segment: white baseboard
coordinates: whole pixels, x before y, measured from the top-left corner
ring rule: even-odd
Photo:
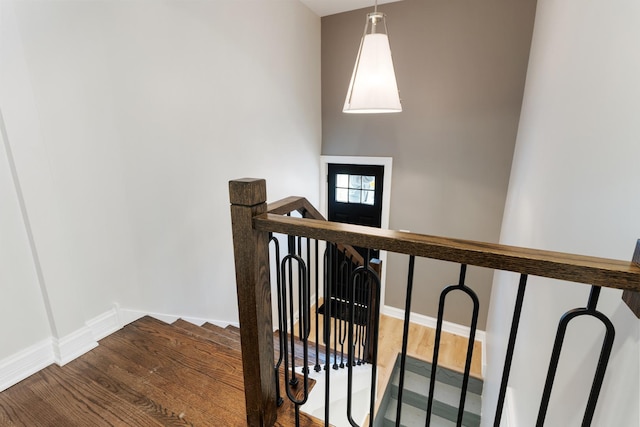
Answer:
[[[466,326],[447,321],[443,321],[442,328],[443,331],[456,335],[469,338],[470,334],[470,328]],[[437,327],[437,319],[432,317],[412,312],[410,316],[410,321],[414,323],[434,329]],[[481,362],[482,376],[484,377],[486,369],[486,348],[485,344],[486,340],[486,332],[481,330],[476,330],[475,340],[481,342],[482,352],[482,358]],[[382,308],[381,313],[397,319],[404,319],[405,311],[391,306],[384,305]]]
[[[198,326],[201,326],[205,323],[210,323],[223,328],[230,325],[237,327],[239,326],[238,322],[231,322],[223,320],[197,317],[182,315],[176,315],[163,313],[151,312],[133,309],[120,309],[120,318],[124,325],[128,324],[138,319],[147,315],[169,324],[174,322],[179,319],[185,320]]]
[[[123,327],[124,325],[121,319],[119,306],[116,303],[112,309],[86,322],[87,327],[91,330],[94,340],[98,341],[102,339]]]
[[[0,361],[0,392],[10,387],[53,363],[63,366],[99,345],[97,341],[123,327],[118,314],[118,307],[114,305],[112,309],[87,321],[81,328],[61,338],[50,337]]]
[[[55,362],[54,357],[52,338],[47,338],[23,350],[0,361],[0,392],[25,379]]]
[[[85,326],[61,338],[52,337],[52,343],[55,361],[58,365],[62,366],[98,346],[98,341],[103,338],[120,329],[123,325],[120,319],[119,312],[119,307],[116,303],[112,309],[85,322]]]
[[[87,326],[83,326],[83,327],[59,339],[54,337],[52,338],[52,342],[55,362],[59,365],[62,366],[66,364],[96,347],[98,344],[94,338],[90,328]]]
[[[144,316],[148,315],[171,324],[180,318],[200,326],[207,322],[222,327],[230,325],[238,326],[238,322],[231,322],[213,319],[145,312],[140,310],[121,309],[116,303],[112,309],[89,320],[79,329],[61,338],[50,337],[4,359],[0,361],[0,392],[8,388],[53,363],[63,366],[98,346],[98,341],[102,339],[126,325]]]

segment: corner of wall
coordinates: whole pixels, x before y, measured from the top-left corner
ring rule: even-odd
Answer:
[[[54,363],[62,366],[98,346],[98,341],[121,328],[123,324],[120,319],[119,308],[117,303],[112,309],[87,321],[81,328],[61,338],[49,337],[31,346],[0,361],[0,392],[6,389]]]

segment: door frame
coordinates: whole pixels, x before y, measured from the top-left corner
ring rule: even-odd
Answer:
[[[368,165],[376,165],[384,167],[382,203],[381,229],[389,229],[392,169],[393,157],[340,156],[320,155],[320,211],[326,219],[328,216],[328,205],[327,201],[328,187],[327,182],[328,168],[328,164],[345,164]],[[387,268],[387,251],[381,250],[378,258],[382,261],[382,269],[380,277],[381,286],[380,299],[381,313],[385,303],[386,274]]]

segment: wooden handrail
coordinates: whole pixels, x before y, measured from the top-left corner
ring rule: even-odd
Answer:
[[[269,233],[274,232],[332,242],[340,245],[366,247],[452,262],[606,287],[624,289],[640,312],[640,240],[632,262],[563,253],[381,229],[326,221],[305,198],[290,197],[266,206],[266,181],[259,179],[232,180],[229,186],[236,272],[246,405],[248,426],[272,426],[276,418],[276,395],[273,366],[272,316],[269,255]],[[283,215],[293,211],[301,212],[303,219]]]
[[[306,198],[297,196],[291,196],[272,203],[268,204],[267,211],[269,213],[279,215],[284,215],[294,211],[299,213],[305,218],[313,219],[323,221],[328,221],[324,217]],[[365,262],[363,257],[356,249],[349,245],[338,244],[337,247],[338,251],[346,253],[354,264],[358,266],[363,266]]]
[[[631,262],[503,245],[433,236],[303,218],[296,218],[266,213],[254,217],[253,223],[256,230],[275,232],[306,237],[349,245],[367,247],[470,265],[483,267],[600,286],[640,292],[640,266]]]

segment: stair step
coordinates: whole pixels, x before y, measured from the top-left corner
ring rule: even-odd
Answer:
[[[228,347],[234,349],[240,350],[241,346],[239,333],[238,333],[231,329],[226,328],[222,328],[216,325],[209,323],[202,324],[202,328],[206,330],[216,337],[215,341]]]
[[[0,394],[0,425],[132,425],[144,427],[177,426],[235,426],[246,425],[244,383],[240,350],[212,341],[218,337],[206,329],[180,320],[173,325],[148,317],[144,317],[101,340],[98,347],[62,367],[51,365]],[[287,399],[278,410],[277,427],[295,425],[293,404]],[[322,421],[302,413],[299,425],[308,427],[323,426]],[[230,330],[230,334],[235,335],[238,331]],[[316,384],[310,380],[310,387]]]
[[[223,342],[221,342],[221,336],[218,334],[202,327],[189,322],[182,319],[179,319],[172,323],[172,325],[190,333],[203,339],[214,342],[218,344],[226,344]],[[239,344],[238,346],[226,346],[231,349],[236,350],[240,350]]]
[[[242,405],[241,413],[246,413],[244,406],[244,385],[242,373],[241,351],[232,349],[207,339],[199,338],[188,332],[149,317],[145,317],[130,325],[133,329],[137,329],[144,333],[148,333],[156,338],[155,327],[160,331],[159,335],[169,347],[163,351],[171,353],[172,347],[180,348],[180,353],[185,350],[183,364],[191,366],[194,362],[200,371],[212,377],[218,376],[213,386],[217,389],[215,395],[221,405],[231,408],[237,413],[240,399]],[[286,398],[283,404],[278,410],[278,421],[275,425],[289,426],[295,424],[293,404]],[[322,425],[319,420],[301,413],[301,426],[311,426]],[[216,358],[223,358],[224,362],[210,360],[211,356],[206,354],[207,346],[215,352]],[[296,398],[300,398],[301,389],[292,388],[292,392]],[[170,330],[175,331],[179,338],[166,336]],[[208,362],[203,365],[197,360],[191,359],[205,358]],[[207,396],[206,389],[197,391]],[[279,382],[284,383],[282,370]],[[311,390],[315,382],[310,380],[309,385]],[[242,393],[239,397],[235,391],[239,389]],[[227,371],[228,366],[233,369]],[[282,387],[282,395],[285,391]],[[221,394],[225,395],[222,399]]]
[[[195,394],[181,384],[170,381],[158,375],[154,375],[151,371],[108,349],[104,348],[99,352],[91,352],[84,357],[66,365],[85,378],[89,378],[109,389],[113,394],[130,403],[141,405],[145,411],[164,425],[174,425],[180,422],[189,423],[196,425],[207,425],[213,417],[225,422],[231,422],[238,417],[227,408],[216,404],[215,399],[208,399],[201,395]]]
[[[407,356],[405,371],[401,423],[408,426],[425,423],[427,404],[432,368],[431,363]],[[432,426],[443,426],[456,425],[463,374],[439,367],[437,371],[432,412]],[[391,377],[384,394],[380,410],[375,425],[382,426],[395,424],[400,373],[400,355],[398,355]],[[467,390],[462,425],[466,427],[475,427],[480,425],[481,399],[483,384],[482,380],[470,376]]]
[[[240,337],[240,329],[237,327],[233,325],[229,325],[224,328],[224,329],[231,333],[233,333],[237,336]]]

